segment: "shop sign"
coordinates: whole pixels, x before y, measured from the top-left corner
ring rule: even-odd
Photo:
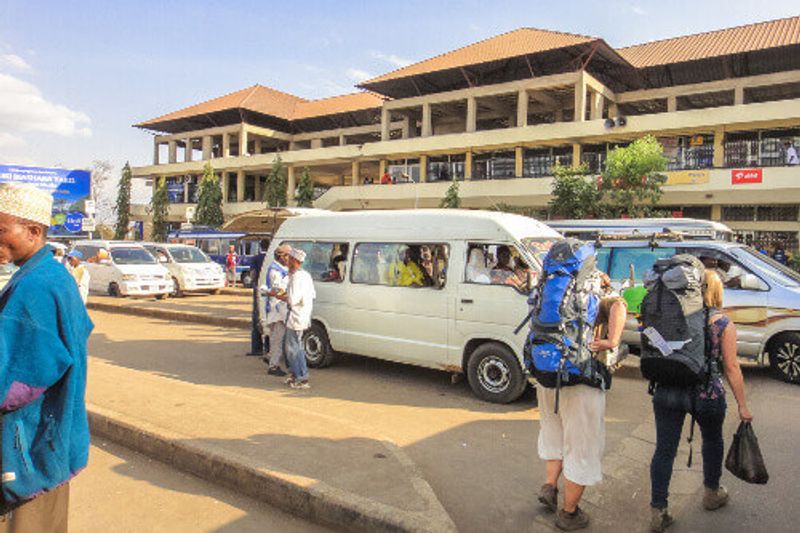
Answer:
[[[688,170],[667,172],[667,181],[665,185],[703,184],[708,183],[710,178],[710,171],[706,169],[699,170]]]
[[[731,179],[733,185],[761,183],[763,182],[763,169],[759,168],[755,169],[731,169]]]

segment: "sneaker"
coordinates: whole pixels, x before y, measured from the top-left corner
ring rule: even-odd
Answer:
[[[311,389],[310,385],[307,380],[302,380],[304,381],[294,382],[294,381],[290,384],[291,388],[296,389]]]
[[[542,486],[538,497],[538,501],[548,508],[552,512],[556,512],[558,509],[558,489],[554,485],[547,483]]]
[[[671,514],[669,513],[667,508],[660,509],[651,506],[651,515],[650,528],[653,533],[663,533],[669,526],[673,524],[674,520]]]
[[[569,513],[562,509],[557,509],[555,524],[558,528],[564,531],[573,531],[586,528],[589,524],[589,516],[581,509],[577,507],[575,513]]]
[[[729,497],[727,490],[724,486],[720,486],[715,490],[705,487],[705,493],[703,499],[703,507],[707,510],[711,511],[716,510],[724,506],[728,503]]]
[[[288,374],[279,367],[274,366],[270,366],[268,369],[267,374],[270,375],[282,377],[287,375]]]
[[[287,385],[293,385],[294,381],[294,377],[290,375],[284,382]]]

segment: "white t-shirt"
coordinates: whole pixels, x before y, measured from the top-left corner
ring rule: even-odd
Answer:
[[[288,307],[287,303],[275,297],[269,297],[270,310],[267,315],[267,324],[278,322],[285,322],[288,316]],[[275,268],[269,267],[269,283],[262,286],[260,289],[263,295],[269,292],[269,286],[273,289],[281,289],[286,290],[288,283],[288,274],[284,274],[279,268]]]
[[[798,154],[797,149],[793,146],[789,146],[786,151],[786,159],[787,159],[786,163],[789,165],[796,165],[800,164],[800,159],[798,158]]]
[[[313,301],[316,295],[311,275],[306,271],[301,269],[289,274],[288,278],[287,297],[287,302],[289,306],[289,313],[287,321],[287,328],[297,331],[302,331],[306,329],[310,326],[312,313]]]

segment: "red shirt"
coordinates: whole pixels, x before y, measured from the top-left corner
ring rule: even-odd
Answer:
[[[382,184],[392,184],[393,182],[391,177],[388,172],[385,172],[382,176],[380,180],[381,185]]]

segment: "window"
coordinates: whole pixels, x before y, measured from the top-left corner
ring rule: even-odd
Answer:
[[[429,158],[428,165],[428,173],[427,178],[428,182],[439,181],[463,180],[465,171],[465,155],[456,155],[434,156]]]
[[[611,249],[607,247],[596,248],[596,268],[602,272],[608,273],[610,264]]]
[[[359,243],[354,250],[351,282],[361,284],[396,286],[417,288],[426,287],[440,289],[445,287],[449,252],[447,245],[430,243]]]
[[[727,254],[717,250],[702,248],[688,248],[679,250],[679,253],[685,253],[693,255],[701,260],[706,269],[715,270],[726,289],[741,289],[742,279],[743,275],[752,273],[740,263]],[[766,285],[761,290],[767,290]]]
[[[509,286],[523,292],[527,292],[528,280],[538,277],[538,273],[531,268],[515,246],[511,246],[504,244],[469,243],[468,248],[464,282],[477,284]]]
[[[301,241],[289,241],[281,244],[287,244],[306,253],[306,258],[303,264],[303,269],[309,273],[314,281],[321,282],[341,282],[345,279],[349,247],[347,243]]]
[[[98,246],[86,245],[80,245],[75,247],[75,250],[80,252],[83,256],[83,260],[87,262],[96,262],[98,253],[100,248]]]
[[[670,257],[676,254],[676,248],[671,248],[659,247],[652,249],[649,246],[640,248],[614,248],[611,257],[609,272],[608,273],[610,278],[617,281],[626,279],[630,277],[630,269],[632,264],[634,270],[634,277],[636,282],[642,282],[645,272],[651,269],[658,259]]]

